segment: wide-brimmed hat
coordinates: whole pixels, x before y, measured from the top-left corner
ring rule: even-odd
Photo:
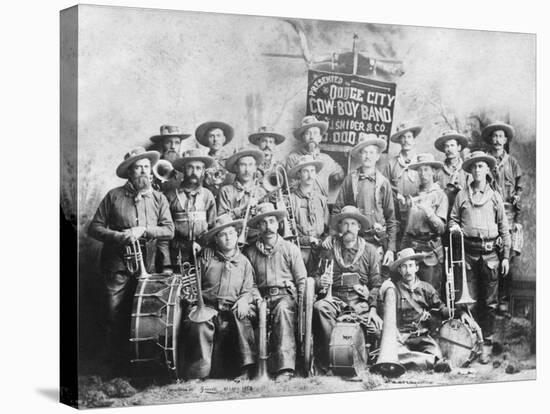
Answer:
[[[424,259],[428,255],[424,253],[416,253],[413,248],[405,248],[397,253],[397,257],[395,261],[390,264],[390,271],[394,271],[402,264],[407,261],[411,260],[415,260],[415,261]]]
[[[429,166],[435,169],[439,169],[443,167],[443,163],[439,161],[435,160],[434,154],[428,153],[424,153],[422,154],[418,154],[416,162],[410,164],[408,168],[412,170],[416,170],[422,166]]]
[[[356,220],[360,223],[362,229],[366,230],[369,224],[367,218],[362,214],[358,208],[354,206],[349,205],[342,208],[340,213],[332,216],[331,224],[332,228],[336,228],[341,221],[346,218],[352,218]]]
[[[160,153],[157,151],[147,151],[142,147],[136,147],[130,151],[124,156],[124,160],[120,163],[116,170],[116,175],[121,178],[128,178],[128,168],[134,163],[139,160],[147,158],[151,161],[151,167],[153,167],[160,158]]]
[[[309,128],[316,127],[320,128],[321,135],[325,134],[328,129],[328,122],[322,121],[317,120],[316,116],[310,115],[306,116],[302,119],[301,126],[297,128],[293,131],[295,138],[300,139],[302,138],[302,134]]]
[[[446,142],[453,139],[456,140],[459,145],[464,149],[468,144],[468,139],[465,135],[461,134],[455,130],[446,130],[435,140],[434,145],[437,150],[444,152],[444,146]]]
[[[473,151],[470,155],[462,164],[462,169],[467,172],[470,172],[472,165],[477,162],[484,162],[488,164],[490,171],[494,168],[496,164],[496,159],[490,155],[482,151]]]
[[[217,121],[210,121],[202,124],[198,126],[195,132],[195,137],[198,142],[202,145],[208,147],[209,145],[207,137],[207,133],[211,130],[217,128],[223,130],[226,139],[224,145],[225,145],[231,141],[234,135],[234,129],[228,124],[223,122]]]
[[[179,158],[174,161],[173,164],[174,169],[179,170],[177,171],[183,172],[187,163],[194,161],[199,161],[204,163],[205,169],[210,167],[214,163],[214,159],[212,157],[205,155],[198,149],[192,149],[185,152],[182,157]]]
[[[236,173],[235,166],[238,160],[243,157],[247,156],[251,156],[255,158],[257,166],[263,162],[264,157],[264,153],[257,148],[242,147],[233,154],[227,158],[225,166],[227,170],[231,172]]]
[[[368,146],[373,145],[379,147],[381,153],[385,150],[387,146],[386,140],[380,138],[375,134],[367,134],[363,136],[365,138],[360,138],[359,143],[351,149],[351,155],[355,157],[359,154],[362,149]]]
[[[170,125],[162,125],[160,128],[160,135],[157,135],[150,137],[150,140],[155,143],[160,143],[163,138],[170,137],[180,137],[182,140],[191,136],[191,134],[182,133],[178,126]]]
[[[274,137],[276,145],[278,145],[285,141],[285,136],[279,133],[275,132],[273,128],[265,126],[259,128],[258,132],[251,134],[248,138],[250,143],[255,145],[259,145],[261,138],[266,137]]]
[[[320,160],[316,160],[310,155],[303,155],[298,159],[298,163],[294,167],[290,169],[288,173],[289,177],[293,178],[304,168],[308,166],[315,166],[317,174],[323,168],[323,164]]]
[[[258,225],[260,221],[266,217],[270,216],[274,216],[280,221],[287,216],[287,210],[277,210],[274,205],[270,201],[265,203],[261,203],[256,206],[256,215],[250,219],[248,221],[247,225],[250,227],[254,227]]]
[[[245,223],[243,219],[236,219],[238,220],[233,219],[230,213],[226,213],[217,217],[214,223],[214,227],[210,230],[202,235],[201,239],[208,243],[217,233],[226,228],[231,226],[236,228],[237,231],[239,231]]]
[[[490,144],[492,143],[490,139],[491,139],[492,133],[496,130],[503,130],[509,142],[512,140],[515,134],[515,130],[512,126],[501,121],[497,121],[488,125],[483,129],[481,134],[484,141]]]
[[[400,137],[407,132],[412,132],[415,138],[421,132],[422,128],[421,126],[408,123],[401,123],[397,128],[395,133],[391,136],[390,140],[397,143],[400,142]]]

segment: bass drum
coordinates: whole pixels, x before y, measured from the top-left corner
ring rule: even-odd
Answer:
[[[439,330],[439,336],[438,340],[442,353],[443,357],[449,361],[453,367],[461,367],[470,362],[475,358],[477,351],[477,338],[470,328],[458,319],[451,319],[443,322]]]
[[[364,334],[360,323],[337,322],[332,332],[329,347],[329,364],[330,368],[335,375],[344,376],[356,376],[366,370],[367,362],[367,353]]]
[[[182,300],[181,296],[182,284],[182,275],[172,275],[154,274],[148,277],[139,278],[133,303],[130,339],[132,350],[132,357],[131,362],[141,367],[158,368],[165,370],[173,379],[180,379],[183,371],[180,360],[180,351],[178,347],[180,327],[182,316]]]

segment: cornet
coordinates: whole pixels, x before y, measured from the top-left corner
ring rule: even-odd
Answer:
[[[146,270],[143,258],[141,247],[139,240],[134,240],[130,245],[126,245],[125,247],[124,262],[127,269],[130,273],[134,274],[139,271],[139,278],[149,277],[150,275]]]

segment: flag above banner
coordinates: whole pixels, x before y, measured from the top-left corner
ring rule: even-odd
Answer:
[[[388,142],[392,126],[396,94],[396,84],[368,79],[362,76],[309,70],[308,75],[307,106],[306,115],[315,115],[317,119],[329,122],[329,127],[326,135],[321,143],[322,150],[334,152],[346,152],[360,141],[362,136],[369,134],[374,134]]]

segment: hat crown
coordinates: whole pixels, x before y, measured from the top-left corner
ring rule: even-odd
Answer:
[[[430,153],[423,153],[417,155],[417,163],[431,162],[435,162],[436,161],[434,155]]]
[[[142,154],[146,152],[145,148],[141,147],[136,147],[125,154],[124,159],[125,160],[129,159],[128,158]]]
[[[488,154],[483,151],[477,150],[472,152],[471,152],[469,157],[467,158],[470,159],[478,157],[484,157],[488,155]]]
[[[380,139],[377,135],[373,133],[371,133],[364,135],[365,134],[361,134],[358,141],[358,144],[362,143],[368,140],[379,139]]]
[[[449,129],[442,132],[442,136],[453,135],[462,135],[457,130]]]
[[[307,163],[315,162],[316,160],[310,155],[303,155],[301,156],[300,156],[296,165],[298,166],[299,165]]]
[[[170,125],[162,125],[160,128],[160,135],[168,135],[179,134],[180,132],[180,130],[178,126]]]
[[[231,214],[227,213],[225,213],[219,216],[215,219],[214,228],[222,226],[233,221],[235,221],[231,216]]]
[[[203,156],[202,150],[194,148],[196,149],[190,149],[185,152],[184,151],[183,157],[198,157]]]
[[[272,203],[268,202],[264,202],[266,203],[261,203],[256,206],[256,211],[257,215],[262,214],[271,213],[277,211]]]
[[[341,210],[341,214],[361,214],[360,210],[356,207],[351,205],[346,205],[348,206],[344,206]]]
[[[396,260],[406,260],[406,259],[415,255],[417,255],[416,254],[413,248],[405,248],[397,253],[397,257]]]
[[[275,129],[273,127],[269,126],[261,126],[258,130],[257,132],[260,133],[275,133]]]
[[[313,115],[308,115],[303,118],[302,121],[301,125],[304,126],[305,126],[312,124],[317,123],[320,121]]]

